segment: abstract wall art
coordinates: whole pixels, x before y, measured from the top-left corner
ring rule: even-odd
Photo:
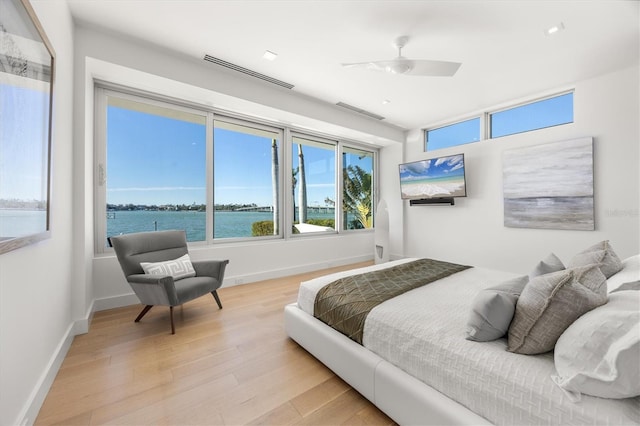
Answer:
[[[504,150],[503,155],[503,176],[504,222],[505,227],[574,230],[594,230],[593,151],[593,137],[585,137],[566,141],[537,145],[518,149]]]

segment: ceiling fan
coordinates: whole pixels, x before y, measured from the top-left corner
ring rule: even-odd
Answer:
[[[410,37],[406,36],[400,36],[395,40],[393,44],[398,50],[398,57],[391,60],[375,61],[356,63],[343,63],[342,67],[363,67],[369,69],[388,72],[394,74],[401,74],[415,76],[453,76],[461,65],[461,63],[444,61],[430,60],[414,60],[403,57],[401,50],[407,43]]]

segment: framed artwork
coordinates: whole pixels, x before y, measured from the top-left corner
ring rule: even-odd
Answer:
[[[50,237],[50,192],[51,120],[55,54],[28,0],[0,0],[0,254],[5,253]]]
[[[593,138],[586,137],[566,141],[537,145],[529,147],[504,151],[503,158],[504,225],[508,227],[574,230],[594,230],[593,151]]]

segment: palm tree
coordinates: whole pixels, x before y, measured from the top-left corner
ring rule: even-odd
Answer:
[[[307,220],[307,193],[305,172],[304,163],[304,157],[302,149],[302,144],[298,144],[299,172],[299,180],[298,201],[299,223],[305,223]]]
[[[344,169],[343,198],[343,210],[345,215],[349,212],[353,213],[361,228],[370,228],[373,226],[372,215],[372,174],[366,171],[357,165],[349,165]]]
[[[297,167],[293,169],[292,170],[292,191],[293,211],[293,219],[295,223],[296,208],[295,191],[295,190],[297,183],[297,176],[299,172],[299,168]]]

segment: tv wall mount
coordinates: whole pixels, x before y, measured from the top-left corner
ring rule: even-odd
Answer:
[[[410,206],[418,205],[455,205],[454,197],[442,197],[440,198],[417,199],[410,199]]]

